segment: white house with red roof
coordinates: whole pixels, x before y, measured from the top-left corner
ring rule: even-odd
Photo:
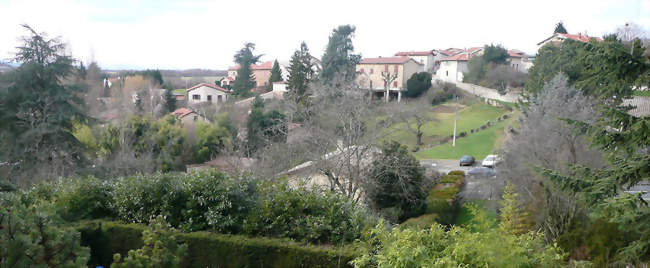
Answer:
[[[467,61],[472,57],[482,55],[483,51],[483,47],[473,47],[463,50],[458,53],[451,56],[446,57],[440,60],[440,66],[435,75],[439,79],[448,82],[462,82],[464,73],[468,71]],[[453,49],[453,52],[457,52],[457,50]],[[449,49],[451,53],[452,49]]]
[[[409,57],[405,56],[393,57],[364,58],[356,66],[356,70],[358,74],[357,78],[357,82],[361,87],[370,89],[379,97],[383,97],[388,100],[389,95],[395,96],[399,102],[401,99],[401,91],[406,90],[406,82],[412,75],[423,69],[424,64],[420,63]],[[382,74],[397,75],[394,81],[386,81]],[[385,94],[387,89],[390,94]]]
[[[213,84],[205,83],[201,83],[187,89],[187,97],[188,104],[211,103],[216,104],[220,104],[226,102],[230,93],[230,91],[221,87],[217,86]]]
[[[271,74],[271,70],[273,66],[273,61],[268,61],[261,64],[252,64],[250,67],[255,78],[256,83],[256,87],[264,87],[268,86],[268,82]],[[240,67],[238,64],[228,69],[228,73],[226,78],[222,80],[222,85],[227,87],[227,85],[231,86],[234,82],[237,76],[237,71]]]
[[[603,41],[603,39],[599,37],[591,37],[586,34],[579,33],[577,34],[554,33],[553,35],[545,39],[537,44],[538,48],[538,49],[548,44],[557,45],[561,44],[563,42],[568,39],[581,42],[589,42],[590,40],[594,40],[599,42]]]

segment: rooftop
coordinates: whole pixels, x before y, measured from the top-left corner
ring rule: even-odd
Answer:
[[[212,88],[226,93],[230,93],[230,91],[221,87],[217,86],[213,84],[207,83],[200,83],[188,89],[187,88],[187,93],[188,92],[195,89],[203,86]]]
[[[387,57],[369,58],[365,58],[361,60],[359,64],[403,64],[411,60],[409,57],[404,56],[401,56],[397,57]]]

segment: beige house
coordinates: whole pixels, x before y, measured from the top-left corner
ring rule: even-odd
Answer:
[[[524,52],[517,50],[508,50],[509,58],[508,57],[508,62],[510,66],[513,70],[525,73],[527,73],[529,68],[533,66],[532,62]]]
[[[231,91],[220,87],[213,84],[201,83],[187,89],[187,98],[188,104],[211,103],[218,104],[226,102]]]
[[[379,97],[383,97],[388,101],[389,95],[396,97],[399,102],[401,99],[401,91],[406,91],[406,82],[412,75],[423,69],[424,64],[417,62],[411,58],[404,56],[399,57],[390,57],[368,58],[363,59],[356,66],[356,70],[359,75],[357,77],[357,82],[361,87],[370,89]],[[382,74],[397,75],[395,80],[389,83]],[[386,93],[387,89],[389,92],[388,96]]]
[[[537,44],[538,48],[538,49],[548,44],[557,45],[561,44],[565,40],[570,39],[575,41],[584,42],[589,42],[590,40],[603,41],[603,39],[599,37],[591,37],[586,34],[579,33],[577,34],[572,34],[554,33],[553,35],[545,39]]]
[[[418,71],[433,72],[434,68],[435,60],[435,54],[432,49],[431,51],[417,51],[399,52],[394,55],[402,57],[405,56],[410,58],[419,63],[422,64],[422,69]]]
[[[192,127],[198,122],[209,122],[206,118],[189,109],[185,108],[179,108],[174,111],[175,112],[170,113],[175,116],[180,120],[182,125],[185,127]]]
[[[264,87],[268,86],[268,81],[271,74],[271,70],[273,66],[273,61],[268,61],[258,65],[256,64],[251,65],[250,67],[255,78],[256,83],[256,87]],[[234,82],[237,75],[237,71],[240,67],[239,64],[228,69],[227,76],[226,78],[222,80],[222,86],[231,86]]]

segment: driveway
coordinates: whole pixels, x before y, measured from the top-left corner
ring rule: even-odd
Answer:
[[[472,168],[480,166],[480,161],[476,161],[473,166],[459,166],[459,160],[436,159],[430,160],[420,160],[421,166],[426,167],[431,167],[435,170],[441,173],[447,173],[454,170],[461,170],[466,172]]]

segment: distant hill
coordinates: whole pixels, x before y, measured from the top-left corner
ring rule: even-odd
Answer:
[[[173,76],[182,77],[196,77],[217,76],[226,76],[228,71],[224,70],[198,69],[174,70],[161,70],[160,71],[163,76],[169,77]],[[120,69],[122,70],[104,70],[104,72],[111,74],[115,74],[122,73],[130,71],[129,70]]]

